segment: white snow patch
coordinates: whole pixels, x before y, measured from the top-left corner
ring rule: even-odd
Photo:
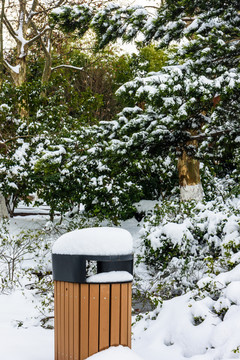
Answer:
[[[133,242],[131,234],[126,230],[118,228],[110,227],[98,227],[94,228],[89,228],[77,230],[67,233],[61,236],[53,245],[52,252],[56,254],[83,255],[98,255],[103,256],[118,255],[122,255],[131,254],[133,251]]]
[[[105,272],[93,275],[87,278],[87,283],[106,283],[125,282],[129,282],[133,280],[133,276],[129,273],[126,271],[113,271],[109,272]]]
[[[196,184],[198,185],[191,185],[181,186],[180,189],[180,197],[182,201],[194,200],[199,201],[203,200],[203,189],[201,184]]]
[[[219,283],[223,285],[229,284],[231,282],[240,281],[240,265],[239,263],[236,267],[231,270],[231,271],[219,274],[214,280]]]
[[[170,222],[163,226],[162,230],[162,234],[164,234],[167,236],[165,237],[171,238],[173,244],[176,245],[176,244],[180,245],[184,236],[184,235],[189,239],[193,239],[192,235],[188,229],[187,226],[189,224],[185,223],[179,224]]]
[[[240,305],[240,281],[232,281],[227,287],[225,291],[225,296],[232,302],[238,305]]]
[[[37,320],[38,315],[38,311],[36,308],[28,291],[24,296],[21,291],[16,291],[12,294],[8,295],[1,294],[0,299],[0,306],[3,311],[1,311],[0,320],[0,359],[17,360],[50,360],[54,358],[54,332],[51,330],[47,330],[40,327],[39,320]],[[18,325],[23,321],[23,326]]]
[[[151,241],[151,245],[155,251],[158,247],[161,247],[161,236],[164,235],[168,238],[172,240],[171,241],[174,246],[179,245],[181,245],[183,237],[184,238],[185,237],[190,240],[193,240],[193,237],[191,233],[188,228],[190,225],[188,218],[185,222],[178,224],[179,223],[169,222],[168,223],[163,225],[159,225],[153,232],[148,235],[148,239]]]
[[[153,211],[155,206],[160,202],[156,200],[143,200],[139,201],[140,202],[134,204],[136,207],[138,212],[143,212],[147,213],[149,211]]]
[[[87,360],[124,360],[139,360],[143,359],[141,358],[129,348],[128,347],[118,346],[116,347],[110,347],[109,349],[105,350],[93,355],[86,359]]]

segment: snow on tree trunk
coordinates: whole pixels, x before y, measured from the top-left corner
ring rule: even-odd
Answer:
[[[179,175],[180,193],[180,200],[185,201],[192,200],[201,201],[203,198],[203,190],[200,177],[199,161],[187,155],[186,151],[183,151],[182,156],[178,160],[178,171]]]
[[[2,194],[0,192],[0,218],[8,218],[9,216],[6,205],[5,200]]]
[[[11,15],[8,14],[7,9],[3,14],[3,22],[8,33],[11,37],[13,41],[17,43],[16,55],[15,60],[16,65],[12,66],[6,59],[3,60],[5,68],[10,75],[16,86],[20,86],[26,82],[27,76],[27,57],[30,47],[34,44],[40,43],[41,49],[43,50],[45,58],[45,65],[43,75],[43,82],[47,82],[51,74],[51,48],[50,43],[52,31],[48,24],[47,16],[48,8],[44,9],[42,4],[35,0],[28,2],[25,0],[19,0],[19,5],[18,14],[17,27],[15,28],[10,19]],[[42,13],[45,12],[46,16],[42,24],[39,23],[38,14]],[[25,115],[26,110],[22,109],[23,115]],[[63,0],[61,0],[57,3],[60,5]],[[35,15],[37,19],[34,19]]]

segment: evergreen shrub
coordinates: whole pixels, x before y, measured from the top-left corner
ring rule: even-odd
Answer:
[[[188,202],[184,203],[177,200],[167,201],[160,202],[155,208],[152,214],[148,215],[144,221],[144,228],[142,236],[143,243],[142,248],[142,260],[147,266],[152,274],[153,278],[151,292],[165,299],[171,298],[172,296],[182,294],[191,289],[195,288],[198,281],[203,277],[208,275],[215,276],[221,272],[228,271],[239,263],[240,237],[240,217],[237,205],[239,200],[228,200],[225,204],[220,197],[212,201],[202,203]]]

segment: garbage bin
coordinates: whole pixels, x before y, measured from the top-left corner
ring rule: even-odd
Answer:
[[[94,354],[111,346],[123,345],[131,348],[131,301],[132,293],[131,288],[133,269],[133,253],[132,238],[129,232],[118,228],[103,227],[77,230],[63,235],[54,243],[52,251],[54,289],[55,345],[55,360],[82,360]],[[88,276],[87,269],[89,265],[96,264],[96,274]]]

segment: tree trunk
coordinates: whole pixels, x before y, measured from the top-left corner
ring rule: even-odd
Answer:
[[[45,57],[45,62],[42,77],[42,84],[47,84],[50,78],[52,69],[51,70],[52,65],[51,46],[51,44],[52,30],[49,30],[48,33],[48,41],[47,46],[45,46],[41,38],[41,42]]]
[[[188,155],[184,149],[181,156],[178,160],[178,172],[179,176],[180,194],[180,200],[183,201],[193,200],[200,201],[202,200],[204,195],[200,175],[200,167],[199,160],[193,158]],[[197,147],[197,141],[192,141],[191,144]]]
[[[23,85],[26,81],[27,65],[26,56],[25,56],[22,58],[18,59],[18,60],[17,64],[20,65],[18,74],[12,74],[12,77],[16,86],[17,87]],[[23,104],[19,104],[20,106],[19,115],[20,113],[21,118],[28,118],[29,115],[27,107],[25,105],[25,101]]]
[[[6,205],[5,200],[2,194],[0,192],[0,218],[8,218],[9,216]]]
[[[27,76],[27,60],[28,46],[24,42],[26,38],[27,34],[26,13],[26,0],[20,0],[20,9],[18,23],[18,29],[17,31],[21,39],[17,41],[17,59],[16,63],[19,67],[19,71],[15,73],[16,72],[12,72],[12,77],[15,85],[18,87],[22,85],[26,82]],[[28,117],[28,111],[24,104],[21,104],[20,109],[20,114],[21,118]]]
[[[42,84],[47,84],[49,80],[51,75],[51,71],[52,61],[50,54],[47,56],[46,56],[45,60],[45,64],[43,73],[42,78]]]
[[[14,81],[16,86],[20,86],[24,83],[26,82],[27,63],[26,60],[28,49],[28,45],[26,44],[25,43],[27,35],[26,11],[27,1],[25,0],[20,0],[19,4],[20,6],[19,17],[18,22],[18,26],[17,33],[18,31],[17,50],[17,65],[19,65],[19,71],[18,75]]]
[[[47,50],[42,41],[42,45],[44,46],[45,59],[45,63],[44,67],[41,81],[42,85],[46,85],[48,82],[50,78],[52,70],[52,65],[51,48],[50,43],[51,37],[51,33],[49,33],[49,47]],[[45,97],[46,95],[46,90],[45,90],[41,92],[41,97]]]
[[[20,64],[19,73],[14,78],[14,82],[17,87],[23,85],[26,81],[27,66],[26,57],[22,57],[24,58],[19,59],[17,63],[19,66]]]

